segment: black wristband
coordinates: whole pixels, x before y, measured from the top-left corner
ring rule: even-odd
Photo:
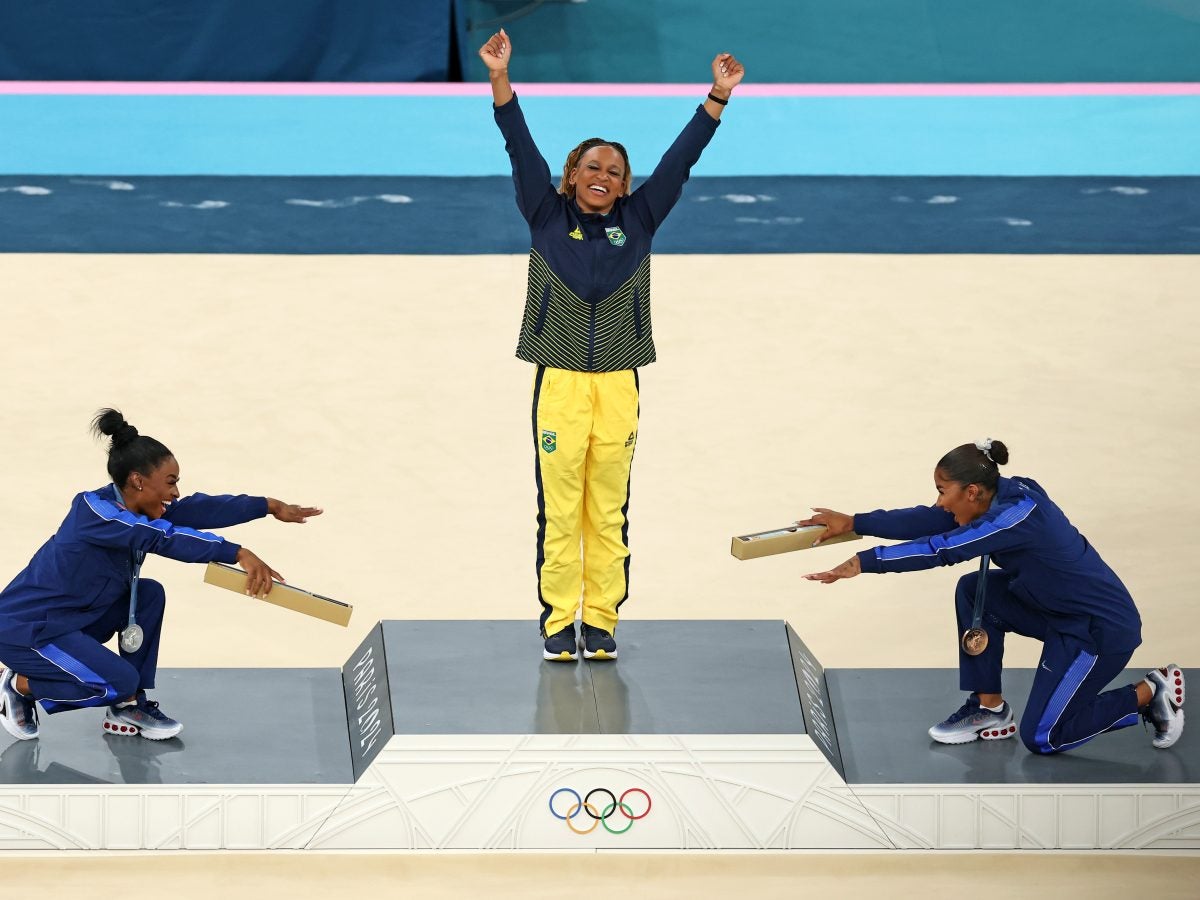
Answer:
[[[706,98],[722,106],[728,105],[728,100],[719,98],[711,92],[709,92]]]

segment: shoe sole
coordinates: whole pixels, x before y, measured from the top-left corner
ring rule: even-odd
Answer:
[[[573,654],[568,651],[563,651],[556,655],[544,650],[543,655],[544,660],[556,662],[573,662],[577,660],[577,655]]]
[[[1166,688],[1169,692],[1168,700],[1176,710],[1183,706],[1185,695],[1185,684],[1183,672],[1176,664],[1168,665],[1163,673],[1166,681]]]
[[[930,730],[929,735],[935,742],[952,745],[963,744],[973,742],[979,739],[986,740],[1001,740],[1010,738],[1017,733],[1017,727],[1014,721],[1001,726],[985,728],[974,732],[964,732],[952,735],[937,736]]]
[[[594,652],[587,651],[585,647],[582,651],[583,655],[586,660],[596,660],[607,661],[616,660],[618,655],[615,650],[610,653],[602,649]]]
[[[106,718],[102,722],[102,729],[107,733],[126,737],[139,736],[149,740],[165,740],[177,736],[182,730],[182,725],[168,733],[162,732],[153,734],[136,726],[121,722],[114,722]]]
[[[1178,724],[1173,734],[1169,730],[1166,736],[1160,737],[1156,735],[1152,740],[1153,747],[1157,749],[1167,749],[1174,745],[1182,735],[1185,722],[1182,706],[1185,699],[1185,680],[1182,670],[1176,664],[1172,664],[1159,671],[1165,680],[1164,689],[1168,691],[1167,700],[1168,704],[1176,714],[1172,719],[1172,724]]]

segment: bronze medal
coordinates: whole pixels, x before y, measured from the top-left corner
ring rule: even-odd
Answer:
[[[988,637],[987,633],[983,628],[973,627],[964,632],[961,641],[961,645],[964,652],[970,656],[977,656],[984,652],[988,644]]]

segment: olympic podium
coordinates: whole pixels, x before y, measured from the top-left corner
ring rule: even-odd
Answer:
[[[526,621],[384,621],[375,626],[343,669],[163,670],[155,696],[186,725],[180,738],[159,742],[102,734],[96,709],[42,718],[42,738],[24,743],[0,738],[0,849],[15,850],[570,850],[583,852],[665,850],[1135,849],[1200,850],[1200,740],[1188,733],[1169,751],[1154,751],[1141,727],[1126,729],[1061,756],[1035,757],[1014,740],[946,747],[930,742],[924,730],[961,701],[952,670],[825,670],[787,622],[739,621],[623,621],[618,662],[543,663],[537,631]],[[1019,710],[1033,672],[1006,672],[1006,690]],[[252,721],[232,720],[229,711],[247,703]]]

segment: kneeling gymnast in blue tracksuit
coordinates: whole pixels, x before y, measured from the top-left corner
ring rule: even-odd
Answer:
[[[183,725],[163,713],[144,693],[154,687],[166,594],[159,583],[138,577],[147,552],[187,562],[237,562],[248,575],[248,593],[265,596],[278,574],[248,549],[198,529],[227,527],[271,515],[284,522],[301,522],[322,511],[263,497],[193,495],[179,500],[179,466],[170,449],[128,424],[117,410],[105,409],[92,421],[95,434],[111,437],[107,468],[112,484],[78,494],[58,531],[37,551],[30,563],[0,594],[0,724],[17,739],[26,740],[39,736],[35,699],[48,714],[82,707],[108,706],[102,727],[108,732],[160,740],[177,736]],[[119,654],[102,645],[120,633]]]
[[[823,539],[853,531],[861,535],[901,540],[905,543],[863,551],[832,570],[804,576],[827,584],[861,573],[911,572],[989,555],[998,568],[986,571],[985,613],[981,624],[988,638],[985,650],[974,657],[959,649],[960,689],[972,692],[961,708],[928,731],[935,741],[952,744],[1011,737],[1017,730],[1010,705],[1003,699],[1001,681],[1005,634],[1012,632],[1043,641],[1043,651],[1019,729],[1023,744],[1033,752],[1047,754],[1069,750],[1103,733],[1135,724],[1140,714],[1154,725],[1153,747],[1166,749],[1177,741],[1183,730],[1184,678],[1178,665],[1153,670],[1140,682],[1105,691],[1141,643],[1141,619],[1127,588],[1036,482],[1025,477],[1001,478],[997,467],[1008,462],[1008,450],[1002,442],[989,440],[957,447],[939,461],[933,474],[938,496],[935,506],[848,515],[821,508],[798,524],[827,526]],[[972,626],[979,573],[961,577],[955,594],[959,634]]]

